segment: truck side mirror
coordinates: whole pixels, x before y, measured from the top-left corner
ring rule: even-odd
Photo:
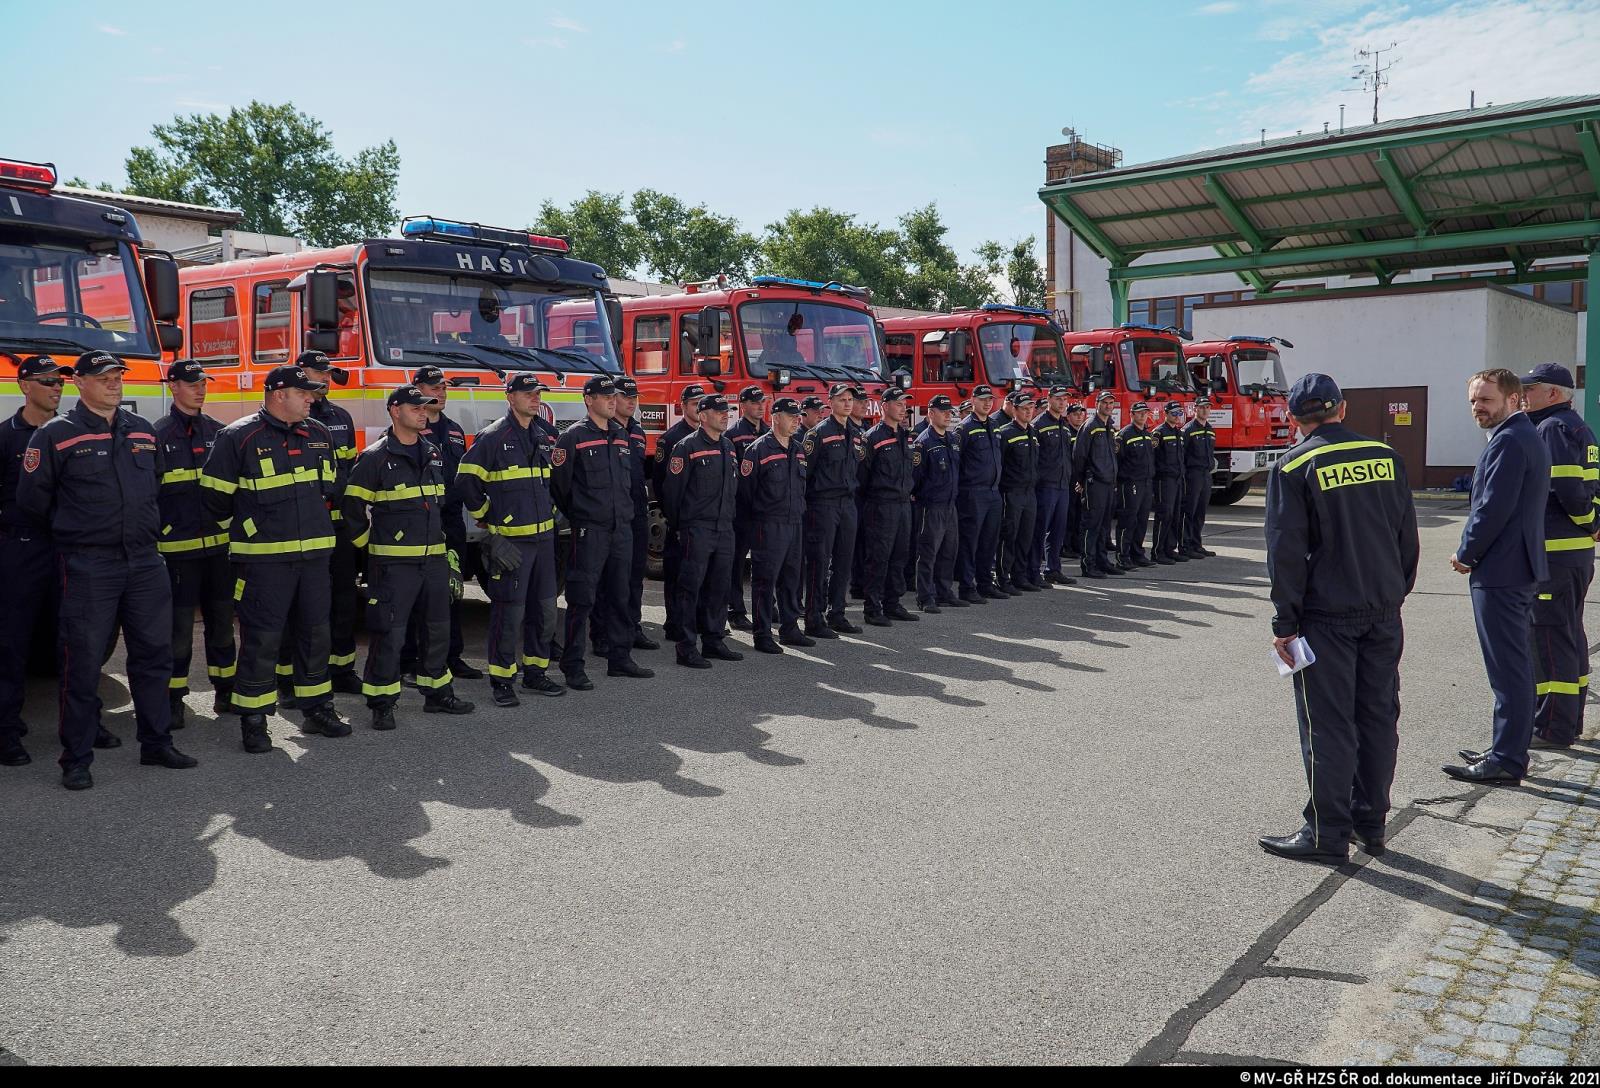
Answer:
[[[718,376],[721,371],[721,362],[719,356],[699,357],[696,363],[696,374],[701,377],[709,378]]]
[[[169,324],[176,323],[179,318],[179,282],[176,262],[166,257],[149,256],[144,259],[144,269],[149,291],[154,319],[159,323]]]
[[[616,350],[620,355],[624,337],[624,322],[622,305],[619,299],[607,296],[604,300],[606,318],[609,326],[611,339]]]
[[[157,327],[159,345],[163,352],[176,352],[181,350],[184,342],[184,334],[182,329],[178,324],[160,323]]]
[[[338,274],[331,271],[319,270],[306,273],[307,325],[313,335],[320,332],[332,331],[336,334],[339,322],[338,303]],[[314,350],[328,351],[332,349],[312,345]]]
[[[721,329],[721,312],[712,306],[699,311],[696,316],[696,336],[698,353],[703,356],[710,356],[720,359]]]
[[[305,336],[306,346],[309,350],[319,351],[330,355],[336,353],[339,347],[339,337],[337,331],[316,330],[307,332]]]
[[[1226,378],[1222,376],[1218,376],[1209,383],[1211,391],[1215,393],[1221,393],[1226,391],[1227,387],[1227,382]]]

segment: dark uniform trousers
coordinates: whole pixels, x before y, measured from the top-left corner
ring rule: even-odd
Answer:
[[[664,543],[662,567],[665,616],[664,631],[667,637],[675,642],[681,640],[683,633],[683,622],[678,613],[678,598],[677,587],[682,557],[681,544],[677,531],[668,527]]]
[[[1180,547],[1187,549],[1198,549],[1202,547],[1203,531],[1209,504],[1211,486],[1209,471],[1186,474],[1182,500],[1183,522]]]
[[[631,544],[627,567],[627,589],[625,603],[625,617],[630,648],[634,635],[642,633],[642,596],[647,565],[649,541],[649,519],[647,513],[639,513],[632,519],[630,537]],[[598,648],[608,646],[606,631],[610,622],[608,612],[612,607],[611,597],[601,593],[592,609],[589,627],[590,644]]]
[[[1096,481],[1086,481],[1084,485],[1082,524],[1082,535],[1080,545],[1080,567],[1084,574],[1107,569],[1107,553],[1106,538],[1111,517],[1114,487],[1111,483]]]
[[[993,588],[996,550],[1001,530],[1001,499],[998,491],[985,491],[979,494],[960,493],[957,502],[959,518],[958,570],[962,592]]]
[[[850,569],[850,589],[856,596],[865,597],[863,582],[865,567],[864,549],[866,542],[866,498],[863,492],[858,491],[854,499],[856,532]]]
[[[1071,557],[1081,554],[1083,535],[1082,531],[1084,506],[1082,493],[1073,488],[1069,493],[1066,518],[1064,557]]]
[[[918,604],[945,603],[954,598],[953,582],[958,544],[958,519],[955,503],[931,504],[918,503],[919,525],[917,545],[916,589]]]
[[[1154,515],[1154,530],[1152,548],[1155,555],[1171,557],[1177,553],[1181,546],[1181,526],[1183,503],[1183,478],[1176,476],[1159,476],[1154,479],[1152,487],[1152,507]]]
[[[0,530],[0,607],[0,742],[25,735],[21,712],[25,701],[27,670],[36,620],[57,610],[60,580],[49,573],[58,567],[53,545],[46,532]]]
[[[1494,696],[1493,719],[1493,742],[1490,754],[1518,778],[1526,772],[1536,706],[1534,654],[1530,645],[1531,638],[1510,637],[1510,633],[1530,630],[1530,617],[1535,600],[1537,585],[1493,587],[1470,586],[1474,609],[1474,617],[1489,684]]]
[[[608,664],[616,666],[631,660],[634,626],[623,604],[629,600],[629,573],[633,555],[632,530],[628,527],[574,526],[569,535],[565,596],[567,605],[561,661],[562,671],[569,677],[584,673],[585,635],[599,599],[607,602],[603,615],[603,631]]]
[[[1121,506],[1118,524],[1117,552],[1124,561],[1134,558],[1146,558],[1144,543],[1153,501],[1151,482],[1126,480],[1119,483]]]
[[[353,674],[356,656],[355,629],[359,600],[357,588],[358,560],[356,549],[341,535],[327,559],[329,582],[329,674]],[[294,673],[291,644],[286,641],[279,650],[277,672],[281,684],[287,684]]]
[[[1002,496],[1002,520],[997,561],[997,582],[1002,589],[1009,585],[1030,585],[1038,581],[1040,576],[1036,566],[1030,572],[1030,561],[1034,551],[1034,536],[1036,516],[1036,492],[1031,487],[1024,490],[1004,492]]]
[[[752,575],[751,580],[753,627],[756,637],[771,636],[775,616],[782,631],[798,628],[802,610],[800,586],[802,545],[800,522],[764,519],[754,524],[751,542]]]
[[[1297,714],[1310,797],[1303,816],[1319,847],[1337,850],[1349,843],[1352,830],[1379,834],[1385,825],[1398,748],[1399,685],[1398,671],[1403,645],[1402,621],[1396,616],[1377,620],[1321,619],[1309,614],[1301,618],[1300,633],[1316,653],[1316,663],[1294,675]]]
[[[847,590],[857,533],[856,503],[852,496],[812,499],[806,510],[805,534],[806,572],[806,614],[808,622],[818,624],[824,622],[825,616],[841,617],[845,614]]]
[[[61,664],[60,764],[65,769],[92,764],[101,703],[96,693],[107,653],[121,625],[126,651],[126,672],[134,705],[138,742],[147,751],[170,747],[170,711],[166,693],[170,669],[171,591],[164,563],[155,549],[131,555],[120,547],[103,548],[74,548],[58,557],[61,576],[60,642]]]
[[[330,644],[330,606],[329,555],[323,554],[294,560],[233,563],[233,601],[240,632],[238,664],[233,693],[233,707],[241,714],[272,714],[276,709],[276,677],[286,671],[292,676],[292,691],[302,712],[332,702],[332,688],[327,664]],[[293,657],[290,666],[275,665],[284,651]]]
[[[733,527],[734,550],[730,564],[729,597],[727,604],[729,618],[747,617],[744,598],[745,588],[745,560],[751,555],[753,527],[748,525],[745,520],[736,518]]]
[[[683,626],[682,636],[677,640],[678,649],[686,651],[694,648],[697,632],[703,644],[718,642],[726,636],[727,597],[734,546],[734,535],[731,528],[722,529],[711,523],[680,524],[678,529],[682,556],[677,587],[679,616]]]
[[[427,637],[428,622],[420,606],[409,619],[401,654],[401,667],[403,673],[416,673],[418,660],[427,658],[430,651],[422,646],[422,639]],[[449,608],[447,661],[459,661],[464,651],[464,641],[461,623],[461,601],[451,601]],[[460,575],[464,584],[474,578],[475,568],[471,561],[472,550],[468,550],[464,544],[449,543],[449,547],[456,551],[461,568]]]
[[[1072,493],[1070,488],[1044,487],[1036,490],[1036,522],[1034,532],[1034,543],[1030,567],[1035,579],[1042,573],[1060,574],[1062,554],[1068,540],[1069,509]]]
[[[432,698],[454,693],[447,661],[450,619],[449,565],[446,556],[430,556],[419,562],[394,561],[370,557],[367,577],[366,623],[370,638],[362,689],[370,708],[392,707],[399,699],[402,651],[413,616],[422,623],[419,645],[422,656],[416,666],[416,686]]]
[[[510,538],[521,553],[521,563],[517,570],[491,574],[483,582],[491,604],[486,649],[490,676],[493,681],[509,682],[526,668],[542,672],[548,667],[556,623],[557,586],[553,535],[548,533],[536,539]],[[568,594],[571,599],[571,570],[569,566]],[[578,652],[583,653],[580,638]]]
[[[169,556],[165,559],[171,587],[172,609],[170,690],[187,693],[191,662],[195,611],[200,610],[204,626],[204,647],[208,676],[214,688],[230,688],[236,676],[236,654],[233,636],[232,566],[226,551],[213,555],[188,558]]]
[[[912,541],[912,503],[883,500],[867,501],[860,551],[865,568],[861,577],[866,613],[881,614],[887,609],[899,606],[906,591],[905,576],[906,556],[910,554]]]
[[[1581,737],[1589,677],[1588,644],[1584,624],[1583,607],[1594,572],[1593,554],[1589,553],[1582,564],[1549,564],[1550,578],[1538,586],[1532,609],[1531,635],[1536,699],[1535,733],[1556,744],[1571,744]]]

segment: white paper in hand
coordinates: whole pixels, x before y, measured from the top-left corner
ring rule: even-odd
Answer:
[[[1288,644],[1287,648],[1294,661],[1294,666],[1287,665],[1274,649],[1270,655],[1280,677],[1289,677],[1316,662],[1316,656],[1304,637],[1297,637]]]

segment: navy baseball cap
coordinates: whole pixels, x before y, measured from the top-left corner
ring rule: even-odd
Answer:
[[[311,378],[300,365],[283,365],[274,368],[267,374],[263,389],[268,392],[291,388],[313,391],[319,391],[327,389],[327,383]]]
[[[593,395],[604,396],[615,395],[618,391],[614,379],[608,375],[598,375],[588,379],[585,383],[582,391],[585,396]]]
[[[386,407],[391,408],[402,405],[425,406],[439,403],[437,399],[424,394],[411,383],[397,388],[390,393],[386,399]]]
[[[441,368],[432,365],[419,368],[415,373],[413,379],[414,384],[426,384],[431,385],[444,384],[447,380]]]
[[[858,399],[866,399],[868,395],[866,389],[860,385],[852,385],[851,390],[852,394]]]
[[[1324,374],[1308,373],[1297,380],[1291,387],[1288,394],[1288,409],[1296,418],[1322,411],[1331,410],[1344,400],[1342,392],[1334,379]]]
[[[706,392],[705,387],[697,383],[692,383],[683,388],[680,394],[680,400],[684,401],[705,396]]]
[[[994,390],[988,385],[982,384],[977,386],[972,391],[970,396],[974,399],[994,395]]]
[[[855,390],[849,383],[836,383],[830,387],[829,396],[837,396],[846,393],[854,394]]]
[[[308,350],[301,353],[296,360],[297,365],[307,370],[326,371],[332,371],[332,364],[328,357],[325,353],[313,350]]]
[[[771,411],[775,414],[784,414],[797,416],[801,414],[801,405],[792,398],[786,397],[781,397],[774,400]]]
[[[1149,411],[1149,405],[1143,401],[1137,401],[1132,404],[1131,408],[1131,412],[1136,413],[1140,411]]]
[[[524,372],[507,374],[505,388],[507,392],[530,392],[543,393],[546,388],[534,374]]]
[[[1209,397],[1203,395],[1196,398],[1194,403],[1196,407],[1209,406],[1211,402]]]
[[[1109,391],[1107,391],[1100,394],[1096,401],[1097,404],[1104,403],[1109,400],[1114,402],[1117,398],[1115,394]]]
[[[730,407],[727,401],[723,396],[714,393],[702,396],[698,404],[698,410],[702,412],[728,411]]]
[[[1068,405],[1067,410],[1068,415],[1075,413],[1086,413],[1087,407],[1081,403],[1073,403]]]
[[[825,401],[821,398],[814,395],[805,397],[800,403],[801,411],[812,411],[824,409],[826,405]]]
[[[197,361],[190,359],[176,360],[170,366],[165,379],[167,383],[181,382],[194,383],[206,381],[210,378]]]
[[[1520,380],[1524,386],[1535,384],[1548,384],[1570,389],[1575,388],[1575,382],[1569,370],[1558,363],[1542,363],[1536,365],[1526,374],[1521,376]]]
[[[618,394],[631,397],[638,397],[638,387],[636,382],[633,378],[625,376],[621,376],[614,379]]]
[[[65,377],[69,375],[70,369],[61,367],[48,356],[35,356],[23,361],[18,368],[18,380],[32,380],[54,374],[60,374]]]
[[[1054,385],[1048,391],[1048,395],[1053,396],[1067,396],[1071,394],[1070,387],[1062,385]]]
[[[887,388],[880,397],[881,403],[890,403],[903,401],[909,398],[909,393],[904,389],[896,386]]]
[[[92,351],[81,354],[73,366],[74,377],[88,377],[97,376],[115,370],[126,371],[130,368],[118,357],[108,352],[100,351]]]
[[[1184,410],[1181,403],[1174,401],[1168,403],[1165,408],[1165,412],[1169,415],[1182,415]]]
[[[744,388],[738,395],[738,399],[740,403],[748,403],[761,402],[766,399],[766,395],[764,391],[761,387],[755,385],[751,385]]]
[[[941,394],[933,397],[927,406],[931,409],[937,409],[947,411],[953,410],[954,406],[950,398],[946,395]]]
[[[1033,395],[1025,389],[1018,389],[1008,394],[1007,399],[1013,406],[1031,406],[1034,401]]]

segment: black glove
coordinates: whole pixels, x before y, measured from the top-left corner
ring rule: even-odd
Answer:
[[[490,533],[481,545],[485,565],[490,574],[508,573],[519,570],[523,559],[519,548],[506,537],[498,534]]]

